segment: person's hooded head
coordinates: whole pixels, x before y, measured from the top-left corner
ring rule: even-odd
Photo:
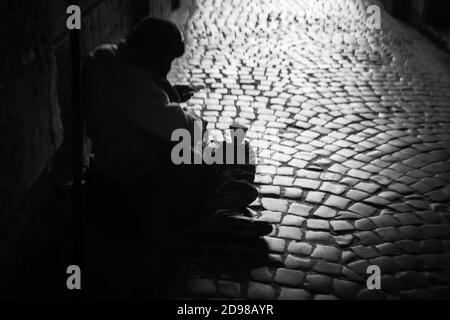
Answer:
[[[176,25],[172,22],[156,18],[148,17],[137,24],[135,28],[130,33],[126,40],[128,46],[133,52],[139,61],[140,64],[156,73],[161,77],[165,78],[169,72],[174,59],[183,56],[185,49],[182,34]]]

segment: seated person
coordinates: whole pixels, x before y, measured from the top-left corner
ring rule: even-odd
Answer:
[[[88,135],[91,139],[98,169],[94,175],[103,182],[102,191],[110,194],[106,196],[114,211],[121,211],[115,216],[110,211],[108,220],[118,219],[117,228],[140,228],[155,215],[170,215],[171,219],[204,227],[206,231],[255,236],[267,235],[272,231],[272,226],[268,223],[254,219],[246,207],[257,198],[257,191],[253,184],[255,171],[253,164],[233,165],[174,165],[170,157],[172,145],[171,137],[174,130],[182,128],[188,130],[194,137],[194,130],[205,130],[196,127],[206,123],[191,110],[181,107],[179,103],[189,99],[194,94],[189,86],[172,86],[167,79],[173,60],[185,54],[182,34],[172,22],[147,17],[137,25],[127,38],[116,44],[104,44],[92,52],[86,62],[85,91]],[[124,204],[122,212],[116,205],[117,198],[122,198]]]

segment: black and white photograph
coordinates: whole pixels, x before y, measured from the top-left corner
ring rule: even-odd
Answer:
[[[305,300],[361,300],[450,300],[450,2],[445,0],[77,0],[0,0],[0,300],[61,300],[176,301],[166,312],[179,319],[228,318],[235,316],[281,319],[281,301],[290,300],[299,311]]]

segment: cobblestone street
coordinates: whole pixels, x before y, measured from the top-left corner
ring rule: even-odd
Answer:
[[[450,55],[440,50],[420,33],[382,11],[381,30],[371,30],[367,24],[366,2],[347,0],[199,0],[197,9],[187,26],[186,34],[187,50],[185,56],[175,63],[171,77],[173,83],[205,84],[207,88],[197,93],[188,105],[203,114],[216,138],[234,121],[250,126],[249,138],[263,134],[263,147],[257,168],[256,182],[260,193],[259,198],[251,207],[261,219],[274,223],[274,233],[264,238],[268,263],[237,273],[226,272],[216,267],[206,271],[192,263],[184,269],[183,284],[177,293],[179,297],[267,299],[389,299],[450,298]],[[381,268],[381,290],[369,290],[366,285],[367,269],[372,264]],[[188,250],[191,259],[208,262],[223,253],[206,248]],[[239,254],[232,258],[239,262]]]

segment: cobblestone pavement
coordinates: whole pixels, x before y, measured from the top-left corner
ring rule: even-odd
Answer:
[[[234,274],[216,268],[207,272],[188,266],[184,272],[186,283],[175,291],[183,297],[271,299],[343,299],[450,298],[450,59],[416,31],[382,12],[382,30],[371,30],[367,25],[367,3],[362,1],[278,0],[198,0],[199,7],[186,29],[187,54],[174,65],[173,82],[205,83],[207,88],[196,95],[189,104],[207,118],[216,137],[235,120],[250,126],[250,137],[263,132],[264,147],[257,170],[257,183],[261,196],[252,206],[260,219],[270,221],[275,227],[274,233],[264,239],[268,252],[268,264]],[[377,265],[382,269],[381,290],[368,290],[366,284],[368,265]],[[207,249],[192,249],[200,260],[213,261],[215,256]]]

